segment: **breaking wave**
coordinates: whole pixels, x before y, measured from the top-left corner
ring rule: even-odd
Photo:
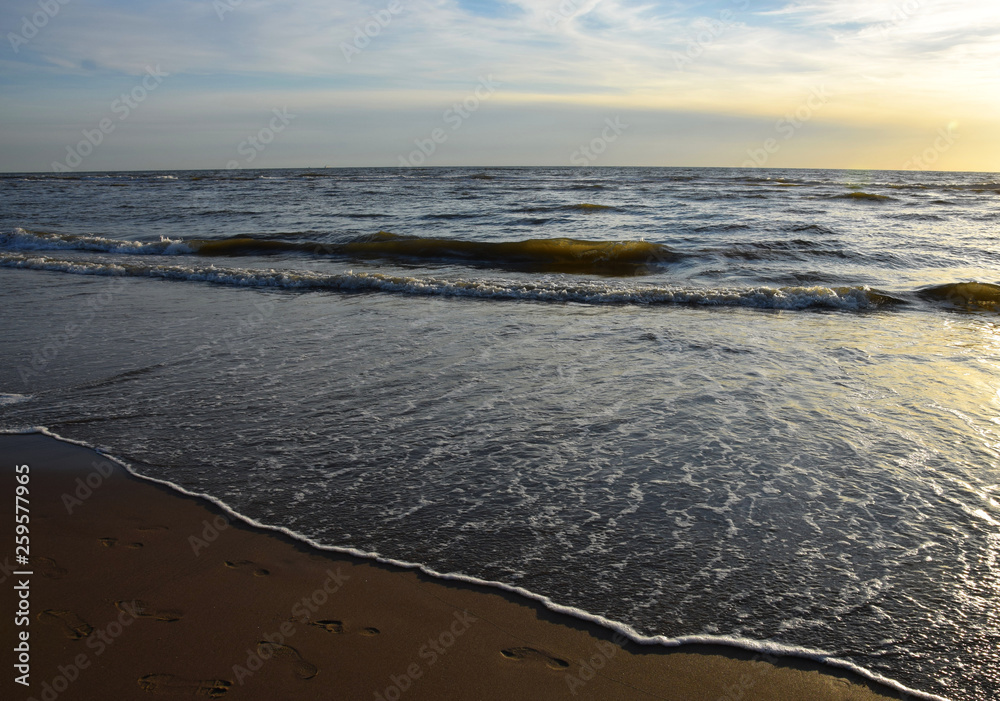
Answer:
[[[197,281],[236,286],[265,287],[293,290],[318,290],[352,292],[381,292],[417,295],[604,305],[667,305],[728,306],[788,310],[823,309],[857,311],[877,309],[902,304],[906,302],[866,287],[842,286],[838,287],[806,286],[701,289],[666,286],[630,286],[592,281],[548,280],[525,282],[510,280],[450,280],[431,277],[416,277],[363,272],[325,273],[295,270],[257,270],[208,266],[158,265],[67,260],[43,256],[9,253],[0,255],[0,266],[4,267],[106,276],[144,277],[184,281]]]
[[[491,267],[521,269],[530,271],[590,274],[642,274],[652,267],[677,261],[680,256],[661,244],[641,240],[629,241],[588,241],[568,238],[536,239],[507,242],[494,242],[399,235],[383,231],[339,243],[303,242],[244,236],[216,240],[198,239],[185,240],[163,239],[152,242],[123,241],[101,237],[33,232],[17,229],[12,233],[0,235],[0,248],[10,250],[72,250],[144,255],[162,255],[237,256],[288,253],[368,259],[373,258],[397,260],[457,262]]]

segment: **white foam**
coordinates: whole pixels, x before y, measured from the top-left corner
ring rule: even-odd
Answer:
[[[808,287],[688,288],[665,286],[636,286],[571,279],[550,279],[528,282],[510,280],[466,279],[447,280],[430,277],[415,277],[351,271],[333,274],[310,271],[228,268],[224,267],[121,263],[62,259],[13,253],[0,253],[0,266],[91,275],[146,277],[176,280],[199,281],[238,286],[273,287],[287,289],[363,292],[387,292],[416,295],[608,305],[658,305],[733,306],[778,310],[829,309],[856,311],[877,307],[877,303],[867,287],[832,288],[819,286]],[[168,244],[182,246],[177,241]]]
[[[280,533],[322,551],[345,554],[407,569],[416,569],[432,577],[500,589],[540,603],[551,611],[571,616],[600,626],[620,634],[637,644],[675,647],[692,644],[720,645],[743,649],[762,655],[803,658],[833,667],[846,670],[913,697],[930,701],[950,701],[944,697],[911,689],[896,681],[822,651],[778,643],[725,635],[645,636],[626,624],[608,619],[575,607],[559,604],[547,597],[517,586],[454,573],[441,573],[420,564],[383,557],[376,552],[369,552],[349,547],[324,545],[287,528],[265,524],[234,510],[224,502],[210,495],[189,490],[170,481],[144,475],[134,469],[129,463],[85,442],[63,437],[40,425],[18,431],[0,431],[0,434],[42,434],[61,441],[91,449],[120,466],[135,477],[171,488],[180,493],[209,501],[230,516],[257,528]]]
[[[7,406],[26,401],[31,400],[31,395],[25,395],[13,393],[0,393],[0,407]]]
[[[10,233],[0,233],[0,248],[17,251],[50,250],[72,250],[142,255],[176,255],[190,254],[195,251],[183,241],[161,237],[159,241],[149,242],[125,241],[95,236],[65,236],[54,234],[28,232],[20,228],[16,228]]]

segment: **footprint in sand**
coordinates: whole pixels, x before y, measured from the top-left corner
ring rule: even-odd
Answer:
[[[138,679],[138,683],[141,689],[150,693],[169,694],[183,694],[205,696],[216,698],[223,696],[233,684],[225,680],[190,680],[168,674],[149,674]]]
[[[257,564],[249,560],[227,561],[224,562],[225,566],[231,569],[252,569],[254,576],[262,577],[270,574],[269,570],[257,566]]]
[[[100,538],[99,541],[103,546],[108,548],[117,547],[123,544],[117,538],[109,537],[104,538]],[[132,542],[125,544],[128,548],[136,549],[144,547],[142,542]]]
[[[159,621],[166,622],[174,622],[180,620],[184,614],[175,610],[159,610],[151,608],[143,600],[133,600],[131,601],[116,601],[115,605],[118,610],[124,612],[137,618],[148,618]]]
[[[62,578],[67,574],[67,570],[59,566],[56,561],[47,557],[33,556],[29,558],[29,562],[33,570],[42,576],[51,579],[58,579]]]
[[[342,634],[348,632],[342,621],[334,620],[319,620],[315,621],[311,621],[307,624],[309,625],[321,628],[331,633]],[[357,632],[363,636],[372,636],[379,635],[381,631],[373,627],[366,627]]]
[[[315,621],[311,621],[307,624],[309,625],[321,628],[327,631],[327,632],[341,634],[345,632],[344,624],[340,621],[334,620],[319,620]]]
[[[518,661],[534,661],[543,662],[549,667],[553,669],[565,669],[570,666],[568,662],[559,658],[555,657],[544,651],[528,647],[516,647],[514,648],[508,648],[500,651],[502,655],[506,658]]]
[[[257,649],[258,653],[262,659],[278,658],[286,660],[291,663],[293,672],[296,677],[304,680],[313,678],[318,672],[318,667],[303,659],[300,654],[295,648],[282,644],[265,641],[259,641]]]
[[[45,610],[38,614],[38,620],[42,622],[56,625],[62,628],[63,632],[70,638],[76,640],[84,638],[90,635],[93,631],[93,627],[82,619],[76,614],[70,611],[49,609]]]

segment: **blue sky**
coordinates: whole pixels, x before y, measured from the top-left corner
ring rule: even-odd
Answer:
[[[963,0],[724,0],[681,2],[662,0],[350,0],[273,3],[260,0],[32,0],[7,0],[0,9],[4,41],[0,51],[0,170],[25,171],[183,168],[435,165],[675,165],[1000,170],[1000,3]],[[608,119],[626,126],[613,135],[606,130]]]

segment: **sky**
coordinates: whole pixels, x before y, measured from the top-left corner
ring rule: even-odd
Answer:
[[[695,166],[1000,171],[1000,3],[992,0],[364,0],[4,0],[0,8],[0,172],[378,166]]]

